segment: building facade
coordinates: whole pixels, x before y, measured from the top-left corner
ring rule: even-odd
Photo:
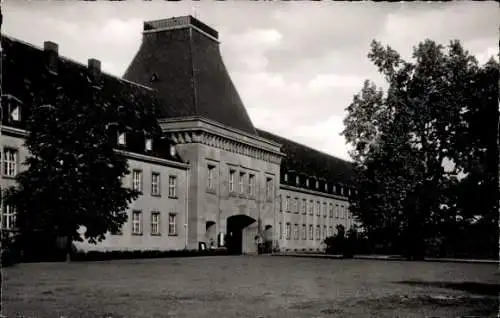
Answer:
[[[109,233],[104,241],[96,245],[86,242],[74,244],[80,250],[158,250],[197,249],[202,242],[209,247],[226,246],[236,253],[256,253],[258,242],[270,242],[277,250],[322,250],[324,238],[333,234],[339,224],[348,228],[355,222],[348,211],[348,197],[356,194],[351,178],[352,166],[347,162],[254,127],[221,58],[217,31],[191,16],[144,22],[143,41],[122,79],[101,72],[99,61],[90,58],[87,66],[59,56],[57,43],[45,42],[42,49],[6,36],[2,36],[3,60],[2,124],[0,138],[2,149],[1,189],[15,185],[15,174],[26,168],[23,163],[28,154],[22,143],[26,135],[25,120],[36,104],[28,105],[27,95],[37,93],[35,83],[57,76],[71,79],[78,71],[102,78],[102,94],[109,96],[109,103],[128,106],[130,93],[144,101],[159,104],[156,114],[162,137],[158,140],[128,136],[117,130],[117,138],[113,141],[117,151],[128,159],[130,174],[123,179],[124,185],[140,190],[142,195],[128,208],[128,219],[119,233]],[[15,208],[2,206],[2,229],[14,229]]]

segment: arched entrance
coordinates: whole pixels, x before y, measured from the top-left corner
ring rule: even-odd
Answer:
[[[217,242],[216,223],[213,221],[207,221],[206,224],[206,231],[205,235],[208,249],[209,248],[213,248],[217,247]]]
[[[227,249],[230,254],[239,255],[250,251],[256,249],[256,245],[253,239],[252,235],[254,231],[248,227],[256,222],[256,220],[246,215],[235,215],[227,218],[227,222],[226,223],[227,227],[225,240]],[[255,229],[255,235],[257,232]]]

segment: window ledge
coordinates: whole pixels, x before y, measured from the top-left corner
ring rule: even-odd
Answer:
[[[168,196],[169,199],[178,199],[178,196]]]
[[[132,232],[132,235],[135,236],[141,236],[144,234],[142,232],[138,233],[136,233]]]
[[[161,236],[161,233],[151,233],[151,236],[157,236],[155,237]]]
[[[174,234],[168,234],[169,237],[176,237],[179,235],[176,233]]]
[[[16,175],[12,176],[10,175],[6,175],[4,174],[2,175],[4,179],[9,179],[14,180],[16,179]]]
[[[208,188],[207,187],[206,192],[212,194],[217,194],[216,190],[215,189]]]
[[[161,197],[161,194],[153,194],[152,192],[151,197]]]

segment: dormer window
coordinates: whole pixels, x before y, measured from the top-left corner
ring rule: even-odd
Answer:
[[[21,119],[21,111],[19,106],[16,106],[12,109],[11,114],[11,119],[14,121],[20,121]]]
[[[328,192],[328,183],[325,183],[324,187],[324,191],[327,192]]]
[[[118,136],[118,145],[124,146],[126,143],[126,137],[125,132],[121,132],[121,134],[119,131]]]
[[[348,188],[348,196],[350,197],[352,193],[350,188],[349,190]]]
[[[296,176],[296,185],[298,186],[300,181],[299,176]]]
[[[153,142],[151,138],[146,138],[145,143],[145,150],[148,151],[152,151],[152,146],[153,148],[152,144]]]
[[[309,187],[310,184],[309,179],[306,179],[306,187]]]
[[[171,157],[175,157],[176,155],[176,149],[174,145],[171,145],[170,148],[170,155]]]
[[[333,185],[332,188],[332,193],[336,194],[337,192],[336,193],[337,190],[336,185]]]
[[[340,187],[340,193],[343,197],[344,195],[344,187]]]
[[[285,172],[284,179],[285,180],[283,181],[288,182],[288,176]]]
[[[319,182],[317,179],[316,184],[316,189],[319,189]]]

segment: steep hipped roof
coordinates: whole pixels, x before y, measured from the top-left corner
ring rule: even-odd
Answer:
[[[319,179],[323,179],[333,185],[338,185],[353,186],[353,168],[352,163],[332,156],[314,149],[263,130],[257,129],[258,135],[262,137],[276,142],[282,145],[281,151],[285,153],[286,155],[281,164],[281,174],[292,172],[293,175],[302,175]],[[295,183],[295,180],[290,180],[290,183]]]
[[[73,97],[80,88],[82,75],[92,79],[92,70],[87,66],[58,55],[58,48],[56,44],[46,41],[46,48],[42,49],[5,35],[1,35],[3,53],[2,60],[2,75],[3,81],[2,94],[13,96],[22,102],[22,122],[9,122],[9,126],[26,129],[26,120],[30,115],[33,108],[44,94],[44,81],[57,78],[63,90]],[[157,97],[152,89],[103,73],[99,70],[101,85],[100,93],[103,101],[116,106],[133,107],[130,103],[134,100],[140,99],[144,105],[151,105],[153,111],[162,102]],[[178,155],[170,156],[169,146],[164,141],[159,139],[152,142],[157,145],[147,154],[171,160],[180,161]],[[129,136],[126,150],[145,154],[143,136]],[[3,109],[4,113],[3,119],[6,120],[8,109]],[[93,59],[92,63],[99,62]],[[93,84],[89,81],[89,85]]]
[[[146,85],[156,89],[169,107],[162,112],[163,116],[170,118],[174,117],[197,116],[204,117],[220,123],[255,135],[255,129],[225,66],[220,53],[217,32],[192,16],[185,16],[160,20],[144,22],[144,26],[142,43],[137,53],[124,75],[125,79]]]

